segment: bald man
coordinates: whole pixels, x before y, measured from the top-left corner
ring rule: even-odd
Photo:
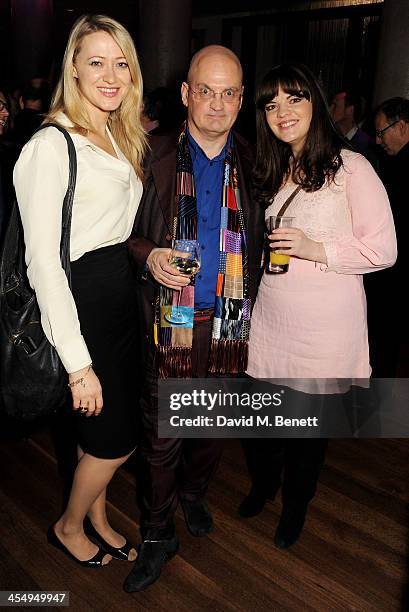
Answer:
[[[151,155],[146,164],[145,189],[130,241],[130,250],[141,280],[140,305],[145,333],[142,351],[146,358],[141,408],[143,421],[143,440],[141,446],[145,474],[142,534],[143,540],[137,561],[124,586],[127,592],[140,591],[157,579],[165,562],[177,552],[178,544],[174,523],[174,514],[179,501],[182,506],[188,530],[194,536],[205,536],[213,529],[213,519],[204,498],[209,481],[217,466],[221,452],[221,441],[204,439],[159,439],[157,429],[157,377],[199,378],[237,374],[245,371],[250,312],[256,295],[263,240],[263,213],[252,200],[250,188],[253,153],[247,142],[232,130],[242,104],[243,89],[241,64],[233,52],[221,46],[209,46],[196,53],[191,62],[187,79],[181,86],[182,101],[187,109],[187,121],[177,133],[151,138]],[[201,266],[193,282],[169,262],[173,240],[184,240],[198,245],[201,255]],[[178,293],[183,289],[180,311],[177,306]]]

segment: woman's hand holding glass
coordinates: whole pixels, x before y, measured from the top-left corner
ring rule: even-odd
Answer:
[[[283,228],[275,229],[268,237],[270,241],[270,246],[279,254],[286,255],[320,263],[327,264],[327,259],[323,243],[315,241],[307,237],[303,231],[297,228],[292,227],[288,228]]]

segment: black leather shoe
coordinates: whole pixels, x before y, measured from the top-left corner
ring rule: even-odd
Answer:
[[[249,493],[242,501],[238,508],[238,513],[241,517],[245,518],[249,518],[257,516],[263,509],[268,500],[274,501],[275,493],[268,493],[264,490],[258,488],[253,485]]]
[[[47,537],[48,543],[52,545],[61,551],[73,560],[79,564],[84,567],[101,567],[108,564],[103,564],[103,560],[107,553],[100,548],[97,552],[95,556],[88,560],[80,560],[72,554],[57,536],[54,529],[53,525],[48,528]]]
[[[132,549],[136,550],[135,546],[133,546],[127,539],[123,547],[116,548],[110,545],[97,531],[88,517],[86,517],[84,521],[84,530],[86,534],[95,540],[102,545],[103,549],[115,559],[129,561],[129,554]]]
[[[290,506],[283,509],[277,529],[275,534],[274,541],[275,546],[281,549],[286,549],[293,545],[298,539],[301,534],[304,524],[306,516],[307,508],[306,504],[295,506]]]
[[[157,580],[160,576],[163,565],[174,556],[177,552],[179,544],[177,537],[175,535],[173,538],[165,540],[145,540],[139,548],[138,553],[139,553],[132,570],[125,580],[123,587],[125,592],[129,593],[142,591]]]
[[[203,499],[195,501],[189,501],[181,499],[181,503],[184,514],[187,527],[192,536],[199,537],[207,535],[212,531],[214,526],[213,522],[213,518],[205,500]]]

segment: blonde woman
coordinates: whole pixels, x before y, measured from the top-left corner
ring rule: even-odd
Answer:
[[[73,27],[64,57],[62,72],[46,122],[56,122],[70,131],[77,153],[78,172],[72,216],[71,246],[72,291],[59,261],[59,248],[62,204],[68,181],[68,155],[64,136],[54,128],[47,128],[35,135],[24,148],[15,168],[15,185],[24,229],[29,280],[36,293],[41,310],[44,332],[55,347],[67,372],[78,433],[78,463],[67,507],[60,519],[49,530],[49,541],[84,566],[97,567],[107,564],[113,557],[133,561],[137,551],[109,525],[106,513],[106,488],[116,470],[135,449],[135,379],[136,339],[135,292],[126,247],[142,192],[142,175],[141,162],[145,146],[145,135],[140,123],[142,96],[142,78],[135,49],[130,35],[119,23],[105,16],[82,16]],[[100,542],[100,549],[84,533],[84,520],[87,532]]]

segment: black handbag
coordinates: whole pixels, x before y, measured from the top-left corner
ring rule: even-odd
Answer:
[[[35,293],[30,286],[27,276],[23,230],[16,199],[15,199],[0,258],[0,404],[7,415],[13,418],[31,420],[49,415],[63,405],[67,397],[67,374],[55,350],[46,337],[41,325],[41,316]],[[77,170],[76,151],[71,137],[67,131],[58,125],[50,123],[41,126],[39,130],[50,127],[58,129],[64,136],[67,142],[69,158],[69,177],[68,188],[63,202],[60,250],[61,263],[71,288],[70,253],[70,235],[72,210]]]

